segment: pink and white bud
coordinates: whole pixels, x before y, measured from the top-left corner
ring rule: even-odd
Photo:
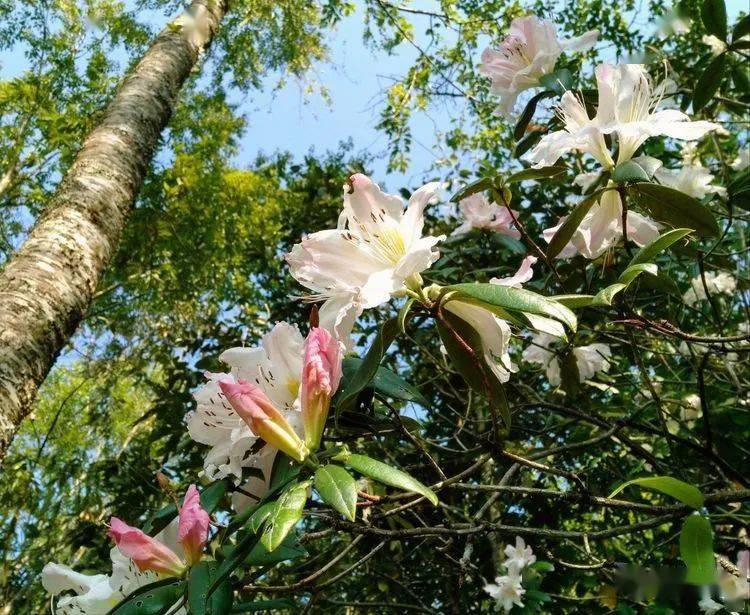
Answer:
[[[128,525],[116,517],[112,517],[110,521],[109,537],[113,539],[122,555],[132,560],[141,572],[151,571],[172,576],[177,576],[183,573],[185,566],[177,554],[161,542],[147,535],[139,529]]]
[[[199,493],[195,485],[191,484],[188,489],[184,498],[182,506],[179,511],[178,540],[183,548],[188,564],[193,565],[201,560],[203,548],[208,540],[210,519],[208,514],[201,506]]]
[[[309,451],[281,412],[277,409],[262,389],[246,381],[240,379],[236,383],[228,381],[220,381],[219,385],[224,395],[237,413],[257,436],[299,462],[303,462]]]
[[[302,388],[301,405],[305,434],[305,441],[310,450],[316,450],[319,446],[329,411],[331,399],[338,387],[341,379],[343,354],[342,344],[325,329],[319,326],[311,329],[305,341],[305,354],[301,386]]]

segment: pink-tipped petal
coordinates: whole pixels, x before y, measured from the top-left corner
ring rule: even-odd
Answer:
[[[188,489],[179,512],[178,539],[182,545],[189,564],[194,564],[201,560],[203,548],[208,539],[210,519],[208,514],[200,505],[200,495],[195,485],[191,484]]]
[[[110,521],[109,537],[113,539],[121,553],[134,562],[140,571],[152,571],[172,576],[180,575],[185,568],[183,563],[175,553],[161,542],[147,535],[139,529],[128,525],[116,517],[112,517]]]

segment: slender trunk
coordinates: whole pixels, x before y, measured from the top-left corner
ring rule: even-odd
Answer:
[[[227,0],[196,0],[157,36],[145,54],[124,80],[115,96],[103,113],[102,121],[86,138],[73,164],[28,238],[0,274],[0,461],[20,422],[29,412],[38,387],[85,314],[104,270],[116,251],[121,234],[154,153],[160,135],[170,119],[180,90],[204,50],[210,43],[227,8]]]

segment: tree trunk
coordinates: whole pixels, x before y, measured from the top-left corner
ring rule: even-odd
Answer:
[[[213,37],[227,9],[227,0],[196,0],[158,35],[140,61],[126,77],[104,112],[101,123],[86,137],[75,160],[28,238],[0,273],[0,462],[21,421],[29,413],[38,387],[86,313],[103,272],[116,250],[123,229],[152,158],[159,138],[173,111],[180,89]]]

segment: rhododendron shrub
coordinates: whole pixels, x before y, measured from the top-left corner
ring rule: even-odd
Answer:
[[[579,54],[607,41],[594,29],[563,39],[550,19],[522,15],[475,62],[487,81],[483,104],[495,106],[518,146],[503,163],[449,171],[438,165],[425,185],[397,194],[385,188],[385,179],[352,172],[341,185],[339,217],[296,238],[283,255],[292,290],[284,300],[290,321],[264,322],[258,345],[236,342],[207,359],[220,371],[206,371],[187,412],[181,445],[200,458],[200,468],[173,481],[191,484],[182,500],[164,478],[165,507],[141,519],[141,529],[112,516],[107,534],[115,541],[112,574],[85,575],[57,563],[44,568],[44,583],[59,613],[217,613],[270,611],[331,612],[402,609],[430,612],[635,612],[646,602],[659,612],[730,612],[747,599],[747,447],[732,432],[747,433],[750,336],[746,228],[750,178],[744,165],[747,135],[736,135],[750,92],[732,90],[710,71],[728,70],[747,53],[747,16],[727,35],[726,17],[713,0],[704,6],[702,25],[723,44],[706,64],[698,89],[674,68],[657,61],[581,61]]]

